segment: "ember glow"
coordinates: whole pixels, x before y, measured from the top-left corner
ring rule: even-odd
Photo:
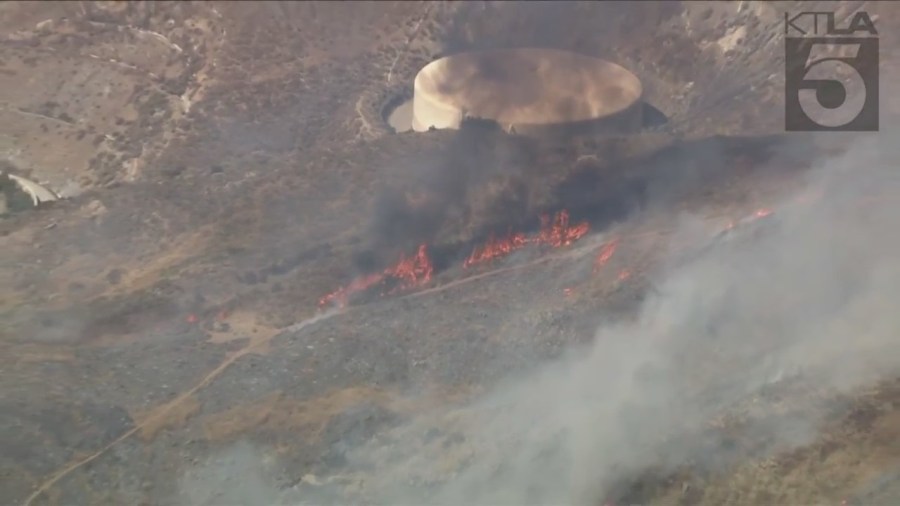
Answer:
[[[611,259],[618,245],[618,239],[615,239],[603,245],[595,258],[593,272],[596,273]]]
[[[515,251],[529,245],[544,245],[556,248],[570,245],[585,235],[589,230],[589,225],[586,221],[575,225],[570,225],[570,218],[568,212],[564,210],[557,213],[551,219],[548,215],[541,216],[541,227],[538,234],[530,237],[523,233],[511,233],[501,238],[491,237],[484,246],[476,247],[462,265],[466,268],[482,263],[506,256]]]
[[[730,220],[726,225],[723,230],[724,233],[735,228],[739,223],[744,224],[752,222],[757,220],[771,215],[775,212],[770,209],[766,208],[760,208],[750,215],[742,219],[738,223],[734,220]]]
[[[419,245],[416,255],[409,257],[402,257],[397,263],[381,272],[358,277],[349,284],[334,291],[322,297],[319,301],[319,307],[334,303],[342,307],[346,305],[350,296],[357,293],[363,292],[379,285],[383,286],[382,295],[395,293],[428,283],[431,279],[433,272],[433,266],[427,251],[427,245]]]

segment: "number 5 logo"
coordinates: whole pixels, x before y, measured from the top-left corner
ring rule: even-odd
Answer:
[[[874,131],[878,129],[878,89],[877,38],[786,38],[786,131],[836,130],[845,131]]]

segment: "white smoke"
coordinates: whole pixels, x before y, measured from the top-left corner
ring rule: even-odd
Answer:
[[[844,393],[900,372],[900,354],[896,354],[896,331],[900,323],[895,301],[900,300],[900,207],[896,199],[900,184],[894,163],[900,149],[888,139],[873,137],[812,172],[808,188],[822,192],[812,203],[790,199],[775,208],[777,214],[743,230],[685,264],[671,268],[657,283],[659,293],[646,300],[636,321],[601,327],[592,345],[524,377],[513,378],[473,403],[421,415],[418,419],[380,434],[350,454],[350,465],[332,483],[341,482],[339,503],[460,505],[595,504],[618,493],[616,487],[647,468],[670,470],[689,462],[696,468],[713,469],[727,464],[731,451],[705,435],[713,418],[738,409],[764,390],[799,382],[823,393]],[[824,413],[824,404],[810,404],[816,408],[751,416],[745,430],[767,439],[763,453],[808,443],[815,436]],[[303,483],[280,496],[284,504],[321,504],[324,486]],[[422,438],[429,429],[442,436]]]
[[[411,427],[400,427],[356,452],[360,463],[369,463],[378,477],[367,480],[364,495],[384,504],[596,504],[618,480],[649,466],[668,468],[687,462],[714,467],[721,460],[717,450],[686,436],[763,389],[793,378],[835,392],[846,391],[900,371],[900,355],[893,353],[900,317],[894,308],[900,294],[900,206],[891,196],[900,194],[900,181],[891,162],[894,146],[869,140],[815,171],[809,185],[825,193],[813,203],[784,202],[775,215],[731,242],[719,244],[694,261],[671,271],[659,285],[660,294],[646,301],[637,322],[600,328],[592,347],[526,378],[509,382],[475,404],[421,421],[423,427],[435,422],[463,435],[465,441],[449,451],[444,443],[428,449]],[[758,420],[752,430],[766,432],[773,449],[802,444],[815,435],[820,412]]]

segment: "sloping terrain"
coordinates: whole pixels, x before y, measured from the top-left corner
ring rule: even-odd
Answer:
[[[858,147],[867,136],[783,134],[783,12],[799,10],[797,3],[635,2],[560,3],[288,2],[46,2],[0,4],[0,157],[11,172],[45,184],[66,197],[45,207],[2,215],[0,226],[0,503],[21,504],[421,503],[750,504],[835,502],[888,503],[897,498],[897,365],[889,351],[891,283],[896,275],[890,171],[863,170],[887,165],[899,102],[882,92],[882,130],[874,147]],[[556,47],[598,56],[624,65],[643,81],[646,102],[666,117],[634,136],[547,141],[511,136],[475,121],[459,131],[393,134],[384,119],[384,107],[407,95],[417,69],[444,53],[503,46]],[[802,10],[837,9],[842,20],[860,7],[879,18],[883,83],[897,77],[895,32],[900,12],[888,2],[804,3]]]

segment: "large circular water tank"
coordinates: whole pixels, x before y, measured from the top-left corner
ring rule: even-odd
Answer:
[[[496,121],[504,130],[525,133],[572,128],[610,131],[630,131],[641,127],[641,109],[642,85],[637,77],[621,66],[611,62],[570,52],[550,49],[516,48],[460,53],[436,60],[422,68],[415,78],[414,86],[412,126],[415,131],[425,131],[432,127],[439,129],[458,128],[463,118],[472,117]]]

